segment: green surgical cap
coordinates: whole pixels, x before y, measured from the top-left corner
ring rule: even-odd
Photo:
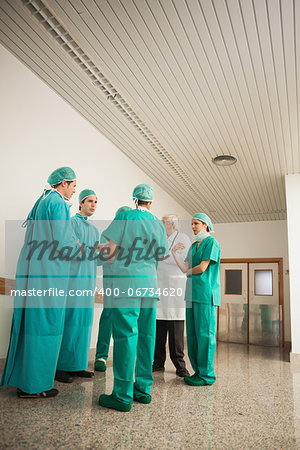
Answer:
[[[62,182],[64,180],[68,181],[72,181],[76,180],[76,175],[74,171],[69,167],[60,167],[52,172],[49,177],[47,181],[52,186]]]
[[[93,190],[89,189],[85,189],[81,191],[79,195],[79,202],[83,201],[86,198],[91,195],[97,196],[96,195],[96,194]]]
[[[205,223],[208,227],[208,231],[213,231],[213,226],[211,220],[208,215],[207,215],[204,213],[198,213],[193,216],[193,219],[197,219]]]
[[[132,208],[128,206],[123,206],[121,207],[116,211],[115,216],[116,216],[120,213],[126,211],[132,210]]]
[[[133,198],[134,200],[137,199],[139,200],[148,202],[153,200],[153,197],[154,195],[152,186],[151,186],[147,184],[140,184],[135,187],[133,191]]]

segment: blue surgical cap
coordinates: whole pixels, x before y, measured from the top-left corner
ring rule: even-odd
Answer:
[[[207,224],[208,228],[208,232],[213,231],[213,226],[211,220],[208,215],[207,215],[204,213],[196,213],[193,217],[193,219],[197,219],[203,222],[203,223]]]
[[[76,180],[76,175],[74,171],[69,167],[60,167],[52,172],[48,178],[48,183],[52,186],[60,183],[64,180],[68,181],[72,181]]]
[[[97,196],[96,195],[96,194],[93,190],[89,189],[85,189],[81,191],[79,195],[79,202],[83,201],[86,198],[91,195]]]
[[[116,211],[115,216],[116,216],[120,213],[126,211],[132,210],[132,208],[128,206],[123,206],[121,207]]]
[[[147,184],[140,184],[135,187],[133,191],[133,197],[134,201],[135,199],[147,202],[152,201],[154,195],[152,186],[151,186]]]

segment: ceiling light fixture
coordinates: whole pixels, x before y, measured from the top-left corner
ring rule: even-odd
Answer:
[[[237,158],[233,156],[229,155],[221,155],[214,158],[212,159],[213,163],[219,166],[229,166],[234,164],[237,162]]]

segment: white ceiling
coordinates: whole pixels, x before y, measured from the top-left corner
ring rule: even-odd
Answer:
[[[209,214],[215,222],[230,222],[285,219],[286,213],[284,174],[300,172],[299,129],[300,0],[42,0],[0,0],[0,42],[48,84],[191,213],[202,210]],[[234,155],[238,161],[233,167],[216,167],[211,159],[220,154]],[[78,47],[75,53],[68,53],[57,33],[65,33],[72,46]],[[47,30],[48,24],[38,22],[45,16],[56,32]],[[84,71],[83,60],[95,67],[90,71]],[[101,89],[97,77],[105,82],[106,87]],[[131,110],[127,118],[122,105]],[[35,8],[40,13],[31,15]]]

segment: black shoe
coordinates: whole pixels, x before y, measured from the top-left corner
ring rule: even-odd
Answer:
[[[22,391],[19,389],[17,389],[17,396],[20,398],[31,398],[29,399],[36,398],[49,398],[57,396],[58,392],[59,392],[58,390],[53,388],[53,389],[39,393],[33,394],[26,393]]]
[[[152,368],[152,372],[162,371],[163,372],[165,371],[165,367],[164,366],[156,365],[158,364],[153,364]]]
[[[82,370],[83,371],[75,371],[71,372],[72,376],[86,378],[90,378],[94,377],[94,372]]]
[[[71,383],[74,381],[74,377],[69,373],[71,372],[65,371],[57,370],[55,376],[55,380],[58,381],[65,383]]]
[[[188,376],[189,378],[190,374],[189,371],[185,368],[181,368],[176,370],[176,375],[180,377],[184,377]]]

